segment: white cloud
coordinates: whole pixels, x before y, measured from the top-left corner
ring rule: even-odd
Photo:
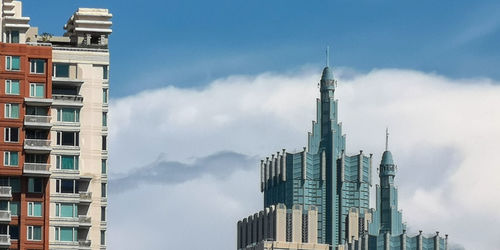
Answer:
[[[485,229],[493,231],[500,222],[500,200],[494,198],[500,190],[500,170],[495,158],[500,139],[500,84],[487,79],[449,79],[438,75],[406,70],[384,69],[343,79],[341,70],[337,94],[340,101],[339,115],[347,135],[348,152],[355,153],[360,149],[373,153],[377,162],[383,150],[385,126],[391,127],[390,147],[399,166],[397,180],[400,185],[400,205],[411,228],[432,232],[438,229],[469,249],[487,249],[500,242],[490,233],[484,233]],[[162,154],[169,160],[188,161],[224,150],[228,150],[250,155],[266,156],[283,148],[290,150],[302,148],[306,143],[306,135],[315,116],[315,99],[318,95],[317,83],[320,73],[305,70],[294,74],[277,74],[267,73],[256,76],[233,76],[218,80],[202,89],[183,89],[172,87],[146,91],[130,97],[113,100],[111,110],[111,173],[116,176],[149,164]],[[202,240],[213,249],[232,249],[234,244],[236,218],[247,216],[261,206],[262,202],[258,197],[257,161],[254,170],[242,175],[234,174],[222,181],[195,179],[191,182],[168,186],[151,185],[117,195],[110,210],[115,214],[110,220],[110,239],[118,249],[128,249],[119,239],[131,235],[144,220],[113,220],[142,207],[129,204],[132,196],[156,207],[151,229],[174,234],[179,222],[196,228],[185,232],[194,234],[194,238],[206,239],[204,233],[217,238]],[[170,244],[174,247],[185,249],[197,249],[195,241],[184,242],[182,237],[171,237]],[[161,248],[164,237],[145,237],[152,248]],[[129,207],[125,213],[121,206]],[[479,222],[488,221],[491,226]]]

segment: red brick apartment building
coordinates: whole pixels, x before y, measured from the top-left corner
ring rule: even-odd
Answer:
[[[0,43],[0,148],[0,249],[49,249],[49,181],[50,173],[49,169],[51,148],[50,135],[51,124],[50,113],[52,86],[52,48],[48,46],[33,46],[24,44]]]

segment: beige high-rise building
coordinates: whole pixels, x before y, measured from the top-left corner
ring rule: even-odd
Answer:
[[[0,221],[0,248],[19,249],[100,249],[106,249],[107,167],[108,152],[107,143],[107,128],[109,85],[109,55],[108,38],[112,31],[112,15],[105,9],[79,8],[68,20],[64,27],[65,33],[61,36],[38,34],[38,29],[29,25],[30,17],[22,17],[22,1],[2,0],[0,4],[1,17],[0,22],[1,44],[3,49],[0,60],[9,64],[0,70],[0,83],[5,92],[0,93],[2,109],[10,111],[0,119],[1,131],[9,131],[8,149],[3,147],[0,155],[4,158],[0,171],[0,216],[12,218],[4,223]]]
[[[271,206],[260,212],[239,221],[237,225],[237,250],[269,250],[273,249],[288,250],[296,249],[309,250],[329,250],[328,244],[319,244],[317,240],[318,239],[317,230],[318,226],[317,221],[318,212],[314,206],[310,206],[309,210],[304,210],[301,205],[294,205],[291,209],[287,209],[284,204],[280,204]]]

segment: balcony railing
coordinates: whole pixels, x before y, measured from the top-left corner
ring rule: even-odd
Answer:
[[[8,199],[12,197],[12,187],[8,186],[0,186],[0,198],[6,198]]]
[[[0,222],[5,222],[9,223],[11,220],[11,213],[10,211],[0,210]]]
[[[10,246],[11,244],[11,242],[10,235],[0,234],[0,246]]]
[[[79,192],[81,202],[82,201],[84,201],[91,202],[92,198],[92,193],[90,192]]]
[[[78,217],[80,225],[81,224],[91,224],[91,217],[84,215],[79,215]]]
[[[50,164],[40,163],[25,163],[24,166],[23,173],[26,174],[31,174],[46,175],[50,175]]]
[[[24,148],[30,150],[35,150],[50,151],[51,149],[51,142],[50,140],[40,139],[25,139],[24,144]]]
[[[49,116],[31,115],[25,115],[25,119],[24,121],[25,125],[30,126],[30,125],[35,126],[51,126],[50,120],[51,122],[51,117]]]
[[[79,240],[78,243],[79,243],[79,247],[91,247],[91,240]]]
[[[67,101],[74,102],[82,102],[83,100],[83,96],[79,95],[71,95],[57,94],[53,94],[52,97],[55,100]]]

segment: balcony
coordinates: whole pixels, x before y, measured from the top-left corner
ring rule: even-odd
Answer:
[[[57,94],[53,94],[52,96],[54,100],[53,105],[56,106],[63,106],[67,105],[68,106],[83,106],[83,96],[79,95],[71,95]]]
[[[53,85],[58,85],[58,84],[66,86],[73,86],[80,87],[83,83],[84,81],[80,79],[72,79],[68,77],[52,77],[52,81]]]
[[[80,240],[78,241],[79,249],[90,249],[91,245],[91,240]]]
[[[0,186],[0,199],[5,199],[3,200],[7,199],[7,200],[12,198],[12,187],[8,186]]]
[[[80,200],[80,202],[85,203],[91,203],[92,201],[92,193],[90,192],[79,192]]]
[[[26,127],[33,128],[50,129],[52,126],[51,121],[51,117],[49,116],[29,115],[25,115],[24,124]]]
[[[78,218],[79,222],[79,226],[82,227],[91,227],[91,217],[89,216],[83,215],[79,215]]]
[[[24,100],[27,105],[34,106],[49,106],[53,103],[53,99],[44,98],[34,97],[25,97]]]
[[[51,146],[51,142],[50,140],[42,139],[25,139],[24,144],[24,149],[29,153],[45,152],[49,152],[52,150]]]
[[[7,224],[11,222],[11,212],[9,211],[0,210],[0,223],[7,223]]]
[[[49,176],[50,174],[50,164],[40,163],[25,163],[24,166],[23,170],[23,174],[31,176]]]
[[[0,234],[0,247],[2,247],[3,249],[3,247],[7,248],[11,246],[11,242],[10,235]]]

